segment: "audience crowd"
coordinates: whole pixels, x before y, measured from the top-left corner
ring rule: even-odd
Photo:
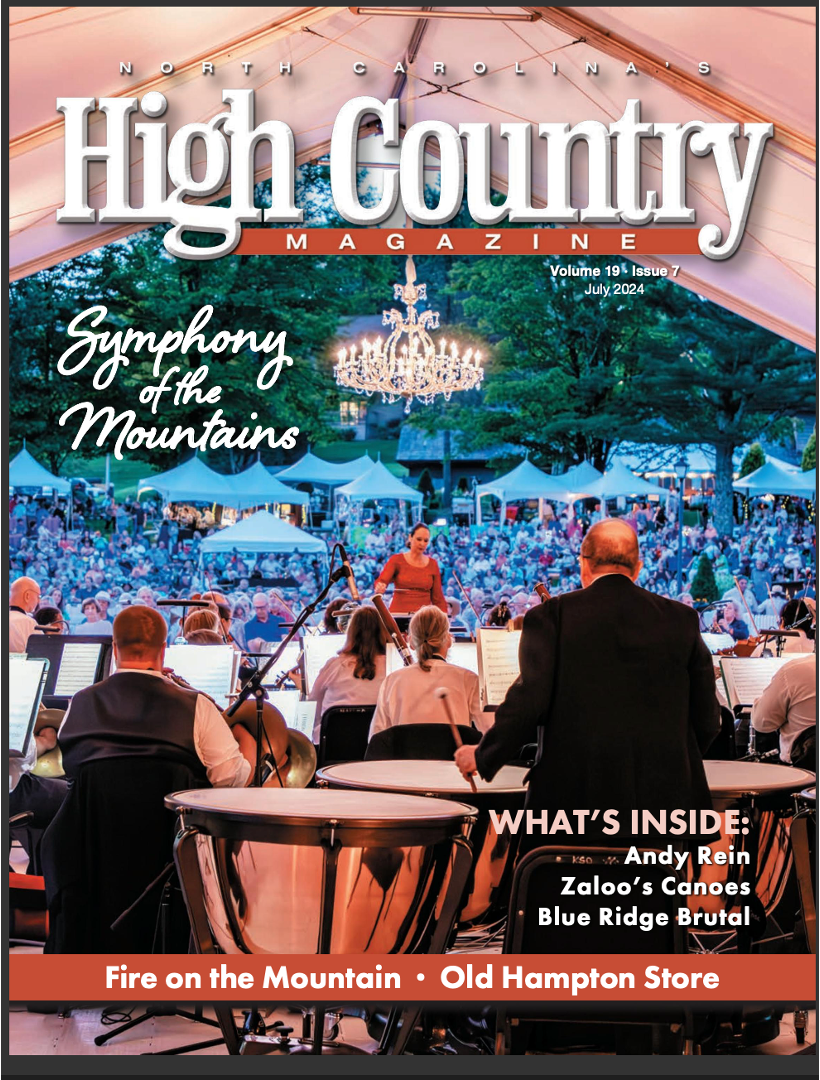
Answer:
[[[201,540],[218,527],[211,509],[108,499],[103,507],[76,503],[69,521],[63,503],[19,495],[10,500],[10,578],[31,577],[40,586],[39,608],[56,608],[70,633],[108,634],[115,614],[130,604],[156,605],[157,599],[186,596],[213,588],[226,595],[233,613],[232,633],[240,645],[251,639],[278,640],[285,622],[323,587],[328,560],[311,554],[247,554],[238,551],[202,557]],[[578,556],[583,533],[601,516],[600,508],[571,515],[549,507],[543,520],[513,520],[503,524],[431,526],[432,541],[428,550],[439,564],[452,621],[472,629],[503,601],[514,618],[537,601],[532,586],[542,581],[553,594],[580,588]],[[719,535],[705,511],[699,524],[684,526],[681,601],[692,603],[691,587],[703,554],[710,561],[719,595],[737,601],[739,614],[778,615],[787,595],[779,582],[813,579],[816,562],[816,529],[805,504],[797,500],[751,502],[731,535]],[[678,539],[674,498],[666,505],[638,503],[621,512],[638,532],[643,565],[638,584],[661,595],[677,597]],[[390,555],[405,549],[407,530],[395,515],[372,526],[320,531],[330,550],[334,539],[344,540],[361,593],[366,596]],[[169,637],[173,638],[179,612],[172,609]],[[348,595],[343,580],[329,597]]]

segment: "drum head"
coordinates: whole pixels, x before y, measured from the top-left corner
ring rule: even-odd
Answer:
[[[707,781],[713,796],[730,796],[760,794],[782,794],[799,791],[814,780],[814,775],[807,771],[786,766],[751,762],[723,761],[704,761]]]
[[[464,779],[453,761],[419,760],[378,760],[374,761],[353,762],[326,767],[318,771],[317,777],[335,786],[386,792],[429,793],[463,798],[468,802],[475,796],[468,782]],[[518,766],[504,766],[492,781],[488,782],[476,775],[474,778],[479,795],[525,794],[524,779],[528,770]]]
[[[805,789],[800,792],[801,797],[807,802],[816,803],[816,786],[812,786],[812,787]]]
[[[168,808],[182,813],[186,811],[270,824],[313,825],[334,822],[343,827],[393,828],[397,824],[412,823],[420,826],[427,822],[439,824],[475,816],[473,807],[458,802],[440,801],[433,803],[428,799],[407,795],[315,789],[225,788],[184,791],[167,796],[165,801]]]

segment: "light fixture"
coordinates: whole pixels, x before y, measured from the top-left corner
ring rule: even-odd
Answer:
[[[477,20],[534,22],[539,20],[542,16],[537,12],[493,12],[485,11],[444,10],[404,9],[384,7],[368,7],[352,6],[348,9],[353,15],[374,16],[410,17],[417,19],[470,19]]]
[[[677,477],[680,481],[683,481],[687,473],[687,460],[682,456],[676,463],[674,467],[675,473]]]
[[[368,340],[339,349],[334,375],[338,385],[362,394],[380,393],[383,401],[392,403],[405,398],[405,413],[409,413],[413,397],[428,405],[440,394],[449,400],[453,392],[477,388],[484,378],[480,352],[470,347],[462,356],[457,341],[435,343],[427,330],[439,328],[439,313],[432,311],[416,312],[417,301],[427,299],[426,284],[416,285],[416,272],[413,257],[408,255],[406,263],[406,284],[394,284],[394,299],[402,301],[407,309],[406,315],[395,308],[383,312],[383,324],[392,328],[386,339]]]

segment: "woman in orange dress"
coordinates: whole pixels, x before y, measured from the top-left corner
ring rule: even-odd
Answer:
[[[436,560],[425,554],[430,538],[430,530],[422,523],[417,523],[411,531],[408,540],[408,551],[391,556],[378,578],[375,587],[376,594],[383,594],[392,582],[396,587],[390,604],[390,611],[394,614],[412,614],[424,607],[432,604],[447,613],[447,606],[443,593],[440,570]]]

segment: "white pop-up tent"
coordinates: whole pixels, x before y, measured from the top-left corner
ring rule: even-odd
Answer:
[[[59,494],[66,495],[70,492],[70,482],[53,474],[40,464],[24,446],[9,464],[9,487],[20,489],[37,489],[50,488]]]
[[[366,501],[372,501],[377,504],[397,502],[403,515],[407,503],[412,507],[414,520],[419,520],[424,494],[408,486],[390,472],[380,460],[371,464],[370,469],[351,482],[336,488],[334,495],[334,516],[338,519],[343,507],[347,504],[354,508],[354,512],[358,512]]]
[[[545,499],[566,503],[581,496],[570,492],[561,477],[552,476],[544,472],[532,463],[527,457],[508,473],[476,488],[476,520],[478,525],[482,523],[481,504],[482,497],[489,495],[496,497],[501,502],[500,517],[501,524],[506,519],[507,505],[511,503],[539,499],[539,515],[543,516]]]
[[[809,473],[789,472],[768,459],[765,464],[758,469],[734,482],[733,488],[747,496],[774,495],[789,495],[813,499],[816,485],[816,471],[812,469]]]
[[[168,135],[191,122],[205,123],[225,110],[221,92],[239,87],[255,90],[255,123],[282,120],[293,130],[297,165],[327,155],[334,123],[342,104],[361,95],[401,99],[401,126],[430,120],[491,125],[491,185],[506,192],[508,144],[498,133],[502,122],[566,123],[618,121],[628,99],[640,99],[643,122],[737,124],[752,123],[772,124],[774,132],[764,152],[741,246],[731,259],[716,262],[699,254],[638,255],[634,261],[675,275],[675,282],[808,348],[815,348],[816,16],[812,7],[656,7],[605,7],[591,8],[525,7],[398,10],[382,8],[212,6],[189,9],[173,6],[10,9],[9,94],[9,153],[10,275],[13,281],[146,227],[138,222],[57,223],[54,212],[64,204],[64,118],[54,110],[56,97],[142,97],[148,90],[166,95]],[[685,205],[694,211],[696,227],[716,226],[725,238],[730,222],[712,154],[686,157]],[[661,193],[667,180],[656,138],[640,140],[641,187]],[[143,206],[144,146],[133,137],[126,195],[133,207]],[[547,197],[547,147],[532,145],[532,206],[544,207]],[[105,205],[107,177],[103,165],[89,166],[91,205]],[[589,202],[587,169],[572,167],[572,205],[583,209]],[[255,159],[255,180],[270,177],[270,141],[262,138]],[[191,173],[200,178],[204,167],[204,141],[195,141]],[[89,143],[104,142],[104,117],[94,113]],[[374,154],[361,141],[359,166],[366,169]],[[709,75],[698,74],[698,59],[711,61]],[[212,74],[202,75],[202,61],[213,63]],[[171,57],[175,66],[165,75],[160,68]],[[436,74],[439,61],[446,61],[446,74]],[[213,199],[229,195],[227,183]]]
[[[666,489],[660,486],[643,479],[635,474],[620,462],[615,460],[602,478],[589,484],[587,489],[590,495],[603,501],[621,496],[666,495]]]
[[[582,497],[588,486],[592,483],[601,479],[603,474],[588,461],[584,461],[568,469],[565,473],[556,475],[553,479],[560,482],[568,491],[582,493],[577,497]]]
[[[140,480],[138,487],[138,497],[143,491],[156,490],[166,502],[210,503],[234,508],[238,506],[239,498],[238,490],[233,482],[234,478],[219,473],[207,466],[202,460],[195,456],[174,469]]]
[[[324,541],[288,523],[267,511],[262,510],[207,537],[202,541],[201,550],[203,554],[230,551],[286,554],[326,554],[327,548]]]
[[[305,483],[318,484],[333,486],[351,481],[361,474],[362,468],[351,469],[352,463],[334,463],[321,458],[308,449],[305,455],[298,461],[276,473],[276,478],[282,482],[288,484]],[[373,464],[372,459],[367,458],[370,464],[368,468]]]
[[[247,509],[269,504],[284,504],[306,506],[310,503],[310,497],[307,493],[288,486],[272,475],[261,462],[257,461],[247,469],[230,478],[237,492],[231,505],[239,509]]]

